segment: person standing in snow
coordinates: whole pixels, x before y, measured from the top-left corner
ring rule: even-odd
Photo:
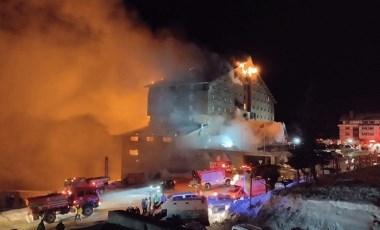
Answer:
[[[78,221],[77,220],[81,221],[82,208],[79,206],[76,208],[76,213],[74,221]]]
[[[161,200],[161,204],[166,202],[167,201],[167,197],[166,197],[165,193],[162,193]]]
[[[56,228],[56,230],[64,230],[65,228],[65,226],[62,222],[61,220],[57,225]]]
[[[41,220],[37,227],[37,230],[45,230],[44,220],[42,218]]]
[[[152,197],[150,196],[149,195],[147,208],[148,210],[147,209],[148,213],[151,213],[152,205]]]
[[[154,201],[154,205],[157,206],[160,201],[160,199],[157,194],[155,194]]]
[[[142,210],[143,214],[142,212],[143,215],[146,214],[147,210],[147,198],[143,198],[145,199],[142,199],[141,204]]]

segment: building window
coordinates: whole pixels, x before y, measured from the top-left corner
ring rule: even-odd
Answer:
[[[350,130],[350,127],[345,127],[345,130]]]
[[[194,95],[192,94],[189,95],[189,100],[192,101],[194,100]]]
[[[137,142],[138,140],[138,136],[131,136],[130,139],[132,141]]]
[[[189,111],[193,111],[193,106],[191,104],[189,107]]]
[[[163,142],[170,143],[168,142],[172,142],[172,137],[166,136],[167,137],[163,137]]]
[[[214,111],[215,111],[215,106],[211,106],[211,110]]]
[[[138,154],[138,150],[136,149],[131,150],[133,149],[130,150],[130,155],[135,156],[139,155]]]
[[[154,141],[154,137],[153,136],[149,136],[147,137],[146,138],[147,142],[153,142]]]
[[[221,111],[221,109],[222,108],[218,107],[218,111]]]

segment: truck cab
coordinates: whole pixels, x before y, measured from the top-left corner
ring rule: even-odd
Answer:
[[[96,188],[91,186],[85,186],[81,187],[76,187],[72,188],[69,190],[67,190],[68,195],[69,193],[68,199],[71,206],[80,207],[82,208],[82,214],[85,216],[89,216],[93,213],[93,209],[99,207],[100,199],[99,193],[98,192]]]

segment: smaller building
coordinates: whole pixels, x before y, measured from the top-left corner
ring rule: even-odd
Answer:
[[[380,113],[354,113],[354,111],[350,111],[349,113],[341,116],[338,126],[339,128],[339,138],[342,143],[353,144],[361,144],[368,145],[371,143],[380,143]]]

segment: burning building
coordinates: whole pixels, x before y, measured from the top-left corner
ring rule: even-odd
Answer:
[[[273,153],[267,153],[275,143],[282,143],[285,138],[285,126],[281,123],[274,121],[274,106],[276,101],[257,70],[250,59],[244,63],[237,63],[236,68],[225,68],[225,72],[216,77],[209,80],[200,80],[193,76],[182,78],[178,80],[164,80],[145,86],[149,88],[148,99],[148,115],[150,119],[148,127],[123,135],[122,168],[122,179],[130,172],[146,172],[150,173],[165,169],[172,171],[186,171],[198,168],[207,167],[209,161],[220,155],[237,164],[243,163],[244,156],[254,153],[261,156],[273,156]]]

